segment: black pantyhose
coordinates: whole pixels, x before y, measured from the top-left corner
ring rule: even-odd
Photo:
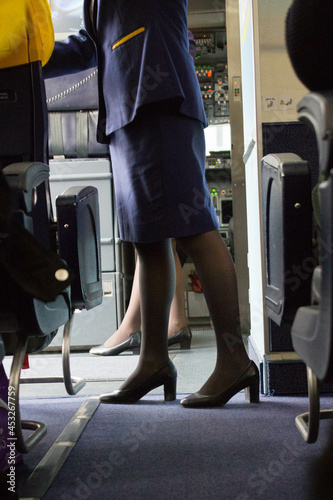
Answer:
[[[199,391],[202,395],[211,395],[218,394],[226,389],[246,366],[249,360],[242,339],[239,322],[239,316],[236,275],[234,265],[228,251],[218,231],[214,230],[206,233],[188,237],[180,238],[178,242],[186,253],[191,256],[196,267],[215,329],[217,348],[217,359],[214,371]],[[142,334],[141,352],[137,368],[123,384],[120,389],[129,389],[134,388],[146,380],[150,375],[168,362],[168,353],[167,336],[170,305],[174,294],[175,284],[175,274],[174,261],[170,240],[146,244],[135,244],[140,262],[140,295]]]
[[[211,395],[221,392],[228,387],[247,364],[248,358],[242,338],[240,329],[236,273],[230,254],[217,230],[176,240],[186,253],[191,256],[196,268],[215,329],[217,348],[217,357],[215,369],[212,374],[200,390],[200,394]]]
[[[139,362],[137,368],[123,384],[120,389],[130,389],[139,385],[150,375],[169,361],[167,339],[170,307],[175,291],[175,269],[174,258],[170,239],[161,242],[145,243],[134,243],[140,263],[140,300],[142,336]]]

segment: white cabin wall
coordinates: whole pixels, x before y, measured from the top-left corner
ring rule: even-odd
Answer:
[[[268,324],[264,304],[264,259],[261,218],[261,181],[260,166],[262,155],[262,123],[286,122],[297,121],[296,104],[306,92],[305,88],[298,80],[290,63],[285,45],[285,18],[292,0],[239,0],[239,13],[243,98],[244,154],[246,185],[248,240],[249,292],[251,327],[251,343],[260,359],[270,354]]]

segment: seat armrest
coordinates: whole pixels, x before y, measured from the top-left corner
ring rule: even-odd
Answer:
[[[324,178],[327,178],[332,165],[333,155],[332,147],[333,131],[333,91],[326,91],[322,92],[312,92],[306,95],[298,104],[297,108],[299,121],[311,126],[315,132],[317,139],[319,154],[320,171]]]
[[[45,164],[37,162],[24,162],[20,163],[14,163],[9,165],[2,170],[4,174],[12,192],[15,192],[19,195],[16,197],[12,197],[14,210],[21,209],[28,213],[31,212],[34,202],[34,189],[42,183],[47,181],[49,177],[49,166]],[[23,203],[23,206],[15,206],[17,202],[19,204]]]
[[[309,165],[298,156],[292,153],[266,155],[262,160],[261,176],[262,180],[262,200],[263,240],[265,251],[265,303],[269,317],[278,325],[283,321],[291,325],[297,311],[299,307],[310,303],[311,280],[311,273],[303,273],[302,280],[297,274],[297,270],[302,269],[306,260],[312,256],[312,218],[311,195],[311,181]]]
[[[56,199],[56,205],[58,229],[59,252],[61,257],[74,272],[75,276],[71,290],[71,301],[74,309],[90,309],[100,304],[103,296],[101,268],[100,227],[98,197],[97,188],[89,186],[75,186],[68,189]]]

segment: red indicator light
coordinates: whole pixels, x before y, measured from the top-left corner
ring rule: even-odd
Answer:
[[[210,70],[207,71],[207,76],[210,77],[212,77],[212,71]]]

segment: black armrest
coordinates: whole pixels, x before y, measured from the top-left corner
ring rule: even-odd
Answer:
[[[279,325],[284,321],[291,324],[298,308],[310,302],[311,274],[307,273],[306,277],[300,278],[297,273],[303,266],[306,259],[312,256],[312,219],[311,196],[311,182],[309,164],[293,153],[285,153],[276,155],[267,155],[262,160],[262,208],[265,254],[265,303],[267,307],[268,316]]]
[[[60,256],[74,272],[75,278],[72,285],[71,298],[73,308],[80,309],[90,309],[100,304],[103,296],[101,269],[100,231],[99,216],[98,193],[96,188],[90,186],[84,187],[78,186],[67,189],[62,195],[57,197],[56,202]]]
[[[29,213],[31,212],[34,201],[34,189],[42,183],[48,181],[49,175],[49,166],[45,164],[37,162],[24,162],[20,163],[14,163],[9,165],[3,169],[3,172],[9,185],[11,190],[16,192],[18,196],[11,196],[14,204],[12,208],[15,210],[19,209]],[[17,202],[20,206],[14,206]]]

